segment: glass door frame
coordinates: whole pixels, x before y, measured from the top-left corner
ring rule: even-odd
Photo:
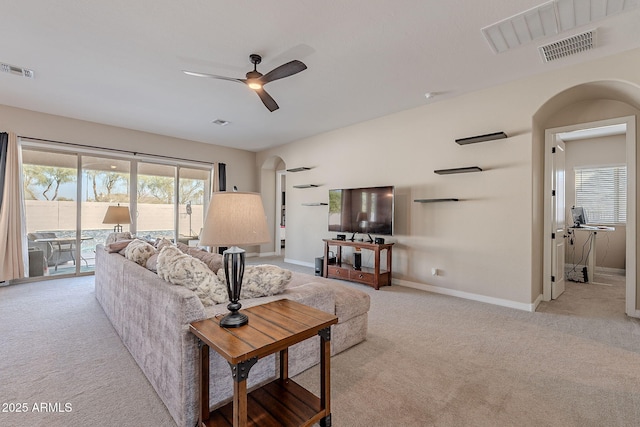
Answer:
[[[206,211],[214,185],[214,180],[216,167],[214,162],[209,163],[167,158],[158,159],[151,155],[140,155],[119,150],[112,150],[88,146],[80,148],[75,144],[60,143],[55,141],[37,140],[26,137],[19,137],[19,143],[20,149],[31,149],[39,151],[72,155],[76,155],[76,226],[75,230],[76,238],[75,257],[76,261],[74,273],[56,275],[54,278],[94,275],[94,270],[81,272],[82,256],[81,239],[82,227],[82,193],[85,189],[82,181],[83,167],[83,158],[90,156],[130,162],[129,175],[129,204],[132,215],[132,224],[130,224],[130,231],[134,236],[137,232],[137,198],[138,162],[146,162],[175,167],[174,180],[174,238],[177,242],[179,231],[179,184],[181,168],[199,169],[207,172],[208,178],[203,198],[204,212]],[[24,281],[34,281],[52,279],[51,275],[42,278],[30,277]],[[24,164],[21,159],[21,169]],[[117,151],[117,155],[111,151]],[[24,242],[26,247],[26,237]]]

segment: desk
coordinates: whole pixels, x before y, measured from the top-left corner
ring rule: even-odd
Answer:
[[[324,427],[331,427],[330,398],[330,350],[331,326],[339,321],[336,316],[287,299],[279,300],[241,310],[250,319],[248,324],[238,328],[221,328],[217,317],[190,323],[190,331],[200,339],[200,402],[198,427],[227,426],[239,427],[252,426],[310,426],[317,422]],[[318,334],[321,338],[320,353],[320,398],[316,396],[288,378],[288,347]],[[230,373],[234,379],[233,401],[211,413],[209,407],[209,348],[213,349],[230,364]],[[247,379],[251,368],[259,359],[276,352],[280,352],[280,377],[247,394]]]
[[[56,254],[55,265],[55,272],[60,262],[60,253],[65,252],[69,252],[75,266],[75,255],[74,257],[75,246],[74,246],[77,241],[77,237],[52,237],[48,238],[39,238],[32,241],[38,243],[48,243],[52,251],[46,263],[49,263],[50,259]],[[81,236],[79,241],[83,241],[93,239],[93,237],[87,236]],[[80,252],[81,261],[82,259],[88,265],[87,261],[82,256]]]
[[[587,283],[597,283],[593,281],[595,272],[596,252],[596,237],[599,232],[610,232],[615,231],[615,227],[606,227],[602,226],[598,227],[584,226],[579,227],[571,227],[571,230],[586,232],[590,232],[590,246],[589,253],[587,261],[587,274],[589,279]]]

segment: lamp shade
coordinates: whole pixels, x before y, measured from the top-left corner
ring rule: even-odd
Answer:
[[[103,224],[131,224],[131,218],[128,206],[108,206],[105,216],[103,220]]]
[[[200,238],[200,245],[207,246],[233,246],[261,244],[270,242],[270,237],[267,226],[265,213],[260,194],[256,193],[230,192],[216,192],[212,195],[203,229]]]

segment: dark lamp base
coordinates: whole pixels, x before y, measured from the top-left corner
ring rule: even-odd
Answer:
[[[232,312],[223,317],[220,322],[220,327],[230,328],[234,328],[243,326],[248,324],[248,318],[245,314],[237,312]]]

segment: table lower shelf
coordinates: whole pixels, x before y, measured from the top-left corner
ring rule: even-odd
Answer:
[[[320,399],[316,396],[290,379],[285,380],[277,379],[249,393],[247,397],[248,426],[263,427],[275,427],[312,426],[326,416],[325,409],[321,407]],[[232,426],[233,405],[230,403],[211,412],[209,420],[200,427]]]

